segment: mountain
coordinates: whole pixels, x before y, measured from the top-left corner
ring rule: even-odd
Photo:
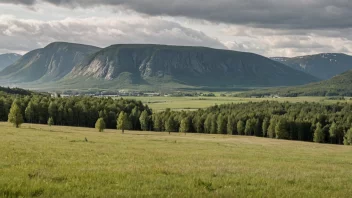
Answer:
[[[320,79],[326,80],[331,78],[337,75],[352,69],[352,57],[345,54],[329,53],[325,53],[323,54],[319,54],[307,56],[294,57],[294,58],[277,57],[271,58],[274,60],[287,65],[293,68],[310,74]]]
[[[343,73],[332,78],[327,80],[296,87],[274,88],[263,90],[258,90],[246,92],[239,94],[239,96],[249,97],[252,96],[257,96],[261,97],[266,95],[277,94],[281,96],[286,96],[290,97],[295,96],[352,96],[352,70]]]
[[[7,67],[8,66],[14,63],[21,58],[21,55],[12,53],[7,53],[9,54],[1,54],[0,57],[0,71]]]
[[[9,66],[0,72],[0,78],[4,80],[5,79],[10,81],[13,83],[20,83],[37,81],[40,82],[49,82],[59,80],[70,72],[74,66],[80,62],[88,55],[98,51],[101,49],[93,46],[60,42],[55,42],[41,49],[34,50],[26,54],[19,60],[13,64]]]
[[[319,80],[316,78],[303,72],[295,70],[285,65],[259,55],[248,53],[199,47],[172,46],[158,45],[114,45],[99,51],[92,55],[88,56],[73,68],[72,72],[61,81],[71,85],[83,82],[86,84],[90,81],[99,82],[113,82],[114,86],[127,81],[131,84],[143,84],[156,85],[171,83],[179,85],[219,87],[230,86],[272,86],[295,85],[304,84]]]

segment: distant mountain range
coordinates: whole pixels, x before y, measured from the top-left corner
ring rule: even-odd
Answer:
[[[259,90],[250,91],[239,94],[239,96],[249,97],[253,96],[257,96],[261,97],[263,96],[276,94],[280,96],[294,97],[297,96],[352,96],[352,70],[343,73],[332,78],[327,80],[300,86],[292,87],[274,88]]]
[[[45,47],[45,48],[34,50],[26,54],[19,60],[13,64],[7,67],[0,72],[0,77],[9,81],[13,83],[24,83],[36,81],[43,82],[50,82],[59,80],[69,73],[75,65],[79,63],[88,55],[98,51],[100,48],[95,47],[86,45],[66,43],[52,43]]]
[[[12,53],[7,53],[9,54],[0,54],[0,71],[4,69],[6,67],[14,63],[22,57],[21,55]]]
[[[305,56],[301,56],[292,58],[280,57],[275,57],[271,59],[287,65],[297,70],[303,71],[316,77],[323,80],[329,79],[337,75],[352,69],[352,57],[345,54],[328,53],[320,54]]]
[[[316,81],[316,77],[291,68],[283,64],[256,54],[199,47],[191,47],[156,45],[115,45],[102,49],[97,47],[77,44],[56,42],[51,44],[44,48],[32,51],[23,56],[20,60],[4,69],[0,74],[0,80],[6,80],[12,83],[37,83],[37,86],[46,85],[52,83],[56,86],[63,86],[73,88],[89,87],[106,88],[133,85],[158,86],[168,84],[175,88],[185,86],[229,87],[234,86],[250,86],[254,87],[271,86],[283,86],[300,85]]]

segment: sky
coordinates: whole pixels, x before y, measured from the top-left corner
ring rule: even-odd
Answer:
[[[52,42],[61,41],[86,44],[102,47],[106,47],[115,44],[139,43],[196,46],[201,46],[250,52],[269,57],[276,57],[283,56],[287,57],[300,56],[321,53],[344,53],[352,55],[352,0],[210,0],[87,0],[0,0],[0,53],[17,53],[24,54],[31,50],[44,47]]]

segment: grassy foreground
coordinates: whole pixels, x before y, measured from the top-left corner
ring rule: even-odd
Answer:
[[[93,129],[66,127],[50,127],[42,125],[33,125],[31,130],[29,125],[25,125],[20,129],[15,129],[7,123],[0,123],[0,197],[349,197],[352,193],[352,148],[345,146],[329,145],[248,137],[195,134],[174,134],[138,132],[127,132],[123,135],[114,130],[107,130],[103,133],[98,133]]]

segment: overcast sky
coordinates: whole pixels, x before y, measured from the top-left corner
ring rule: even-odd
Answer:
[[[14,52],[23,54],[31,50],[43,47],[54,41],[62,41],[89,44],[101,47],[122,43],[148,43],[178,45],[204,46],[223,49],[227,49],[257,53],[266,56],[296,56],[327,52],[344,53],[352,55],[352,0],[210,0],[90,0],[0,0],[0,53]]]

